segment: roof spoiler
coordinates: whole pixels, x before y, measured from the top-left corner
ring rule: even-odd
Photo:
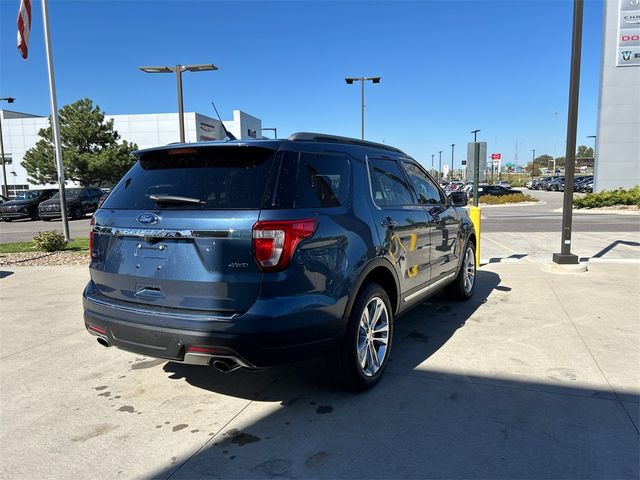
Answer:
[[[352,138],[333,135],[307,132],[298,132],[289,136],[287,140],[294,141],[319,142],[348,144],[385,150],[406,155],[402,150],[380,143],[356,139]]]

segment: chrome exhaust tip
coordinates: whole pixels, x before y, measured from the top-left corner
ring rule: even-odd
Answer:
[[[110,343],[108,342],[107,338],[103,337],[98,337],[97,340],[97,342],[101,345],[105,347],[110,347]]]
[[[240,364],[234,360],[230,358],[219,358],[213,357],[210,361],[210,365],[215,368],[219,371],[223,373],[230,373],[243,367]]]

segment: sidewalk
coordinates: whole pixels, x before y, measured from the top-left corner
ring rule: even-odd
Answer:
[[[560,232],[508,232],[494,233],[481,233],[481,264],[506,262],[507,263],[519,262],[538,263],[551,262],[553,253],[560,251]],[[640,264],[640,233],[634,232],[572,232],[572,253],[578,255],[580,262],[587,262],[591,264],[597,262],[620,263],[635,263]]]
[[[101,347],[83,330],[80,294],[88,276],[86,267],[21,267],[0,272],[0,407],[0,478],[271,478],[418,478],[638,478],[639,453],[640,265],[595,263],[582,275],[556,275],[542,272],[538,264],[521,261],[517,264],[493,263],[478,270],[476,295],[469,302],[453,303],[436,296],[397,321],[391,362],[382,382],[372,391],[358,395],[333,390],[319,361],[253,373],[239,372],[225,376],[209,369],[165,362]]]

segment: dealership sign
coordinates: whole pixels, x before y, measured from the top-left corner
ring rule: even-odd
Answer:
[[[499,153],[495,153],[491,155],[491,159],[494,160],[500,160],[501,158],[501,154]]]
[[[640,66],[640,0],[619,0],[618,23],[618,33],[616,45],[616,66]]]

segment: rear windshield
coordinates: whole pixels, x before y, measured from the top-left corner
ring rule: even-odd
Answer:
[[[274,159],[274,151],[270,149],[252,147],[232,146],[234,147],[192,148],[152,151],[145,154],[123,178],[108,197],[103,206],[108,209],[130,209],[134,210],[159,208],[166,209],[259,209],[263,201],[266,185]],[[167,201],[167,197],[182,197],[190,201],[182,201],[174,199]]]

